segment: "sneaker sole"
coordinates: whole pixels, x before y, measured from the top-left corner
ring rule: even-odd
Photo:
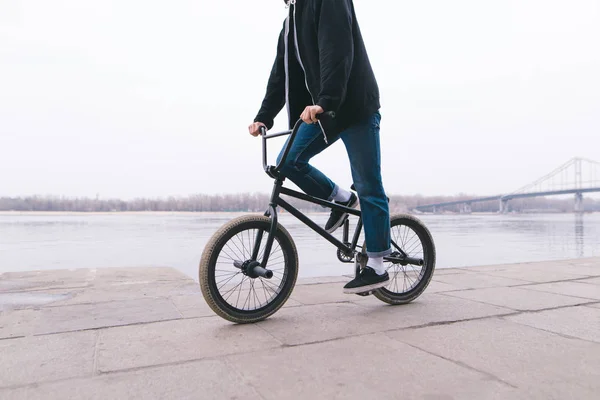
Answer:
[[[341,227],[348,217],[349,215],[348,213],[344,213],[340,219],[331,228],[327,229],[326,228],[326,232],[330,233],[330,234],[334,232],[340,227]],[[347,207],[354,208],[358,205],[360,199],[356,198],[355,202]]]
[[[386,286],[390,283],[389,278],[388,280],[369,285],[355,288],[347,288],[349,289],[344,288],[343,292],[346,294],[357,294],[367,292],[374,290],[379,289]]]

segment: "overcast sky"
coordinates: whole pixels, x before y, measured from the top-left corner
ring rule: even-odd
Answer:
[[[77,0],[0,0],[0,196],[40,194],[113,197],[160,196],[270,190],[271,181],[261,170],[260,141],[246,132],[260,105],[276,49],[277,36],[286,13],[282,0],[180,0],[176,1],[120,0],[85,1]],[[382,95],[382,156],[384,185],[388,194],[490,194],[510,192],[542,176],[576,155],[600,161],[600,2],[596,0],[437,0],[421,1],[355,0],[355,6]],[[313,163],[341,185],[351,184],[348,160],[340,141],[316,158]],[[277,118],[275,130],[286,129],[285,110]],[[271,143],[273,159],[282,141]]]

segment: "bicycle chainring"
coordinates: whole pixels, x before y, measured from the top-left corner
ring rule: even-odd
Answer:
[[[354,260],[354,254],[350,254],[346,253],[339,249],[337,251],[337,257],[340,262],[345,263],[352,263]],[[345,245],[349,247],[351,243],[344,243]]]

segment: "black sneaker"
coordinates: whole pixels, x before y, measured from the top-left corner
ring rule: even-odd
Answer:
[[[344,293],[349,294],[353,294],[362,293],[378,289],[385,286],[389,283],[389,275],[387,271],[382,275],[378,275],[373,268],[366,266],[357,277],[344,286]]]
[[[343,224],[348,216],[348,213],[340,211],[332,210],[329,218],[325,226],[325,230],[329,233],[333,233],[337,229]],[[352,192],[350,199],[346,202],[336,202],[336,203],[347,207],[354,208],[358,205],[358,197]]]

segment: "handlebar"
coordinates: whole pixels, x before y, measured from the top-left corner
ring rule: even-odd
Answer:
[[[263,168],[267,174],[273,177],[278,173],[285,162],[297,133],[303,121],[300,118],[295,124],[292,130],[285,131],[271,134],[267,134],[267,128],[261,125],[260,129],[262,139],[263,161]],[[274,168],[272,166],[268,166],[267,161],[267,139],[278,137],[287,135],[291,135],[287,143],[280,161]],[[335,113],[331,111],[320,114],[317,114],[316,118],[320,120],[324,117],[334,119],[335,117]]]

